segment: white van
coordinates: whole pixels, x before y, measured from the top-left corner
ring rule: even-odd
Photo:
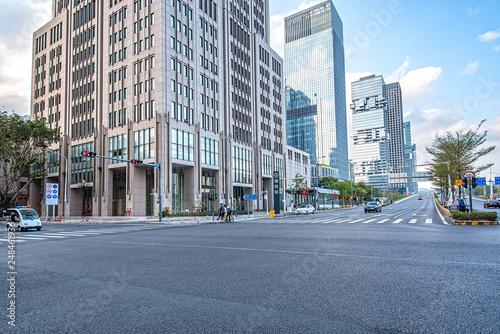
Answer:
[[[20,231],[31,229],[41,230],[42,226],[41,220],[38,214],[34,209],[30,208],[11,208],[6,210],[8,214],[7,228],[10,228],[11,226]],[[14,222],[12,217],[14,214]]]

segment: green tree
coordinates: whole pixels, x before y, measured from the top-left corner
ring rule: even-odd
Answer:
[[[11,205],[22,191],[28,187],[31,182],[45,178],[46,173],[44,168],[45,160],[45,152],[50,142],[59,139],[56,129],[48,129],[44,120],[25,121],[21,116],[14,114],[8,115],[6,111],[0,111],[0,127],[2,130],[0,133],[0,206],[5,209]],[[26,177],[27,182],[22,184],[19,181],[21,177]]]
[[[297,204],[297,194],[302,193],[302,189],[303,191],[307,186],[303,176],[300,174],[296,174],[293,180],[291,185],[290,190],[294,197],[294,203]]]
[[[433,185],[438,188],[448,185],[448,174],[452,182],[452,191],[454,188],[454,179],[461,179],[464,172],[468,170],[478,173],[485,170],[494,164],[492,163],[484,165],[476,166],[477,160],[491,152],[496,148],[495,146],[479,147],[486,142],[487,131],[478,132],[485,120],[482,120],[475,130],[459,131],[452,133],[448,131],[442,136],[436,135],[431,147],[426,148],[427,152],[432,155],[430,171],[432,175]]]

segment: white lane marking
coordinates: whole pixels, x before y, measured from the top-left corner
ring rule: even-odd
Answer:
[[[411,219],[409,222],[409,224],[415,224],[417,220],[418,219]]]
[[[335,223],[343,223],[349,221],[345,219],[342,219],[338,221],[335,221]]]
[[[381,224],[389,220],[390,219],[384,219],[376,222],[379,224]]]
[[[43,237],[56,238],[66,238],[67,236],[62,235],[48,234],[39,234]]]
[[[10,239],[13,240],[15,239],[17,243],[18,242],[23,242],[26,240],[18,240],[17,236],[16,238]],[[8,242],[8,239],[0,239],[0,243],[3,242]]]
[[[16,239],[21,239],[25,240],[23,239],[32,240],[45,240],[48,238],[38,237],[34,237],[20,236],[16,236]]]
[[[402,221],[402,219],[398,219],[394,221],[393,224],[396,224]]]
[[[448,225],[449,225],[445,220],[441,213],[437,207],[436,199],[435,201],[434,199],[434,204],[435,208],[438,213],[443,224]]]
[[[58,234],[62,235],[73,236],[86,236],[85,234],[81,234],[72,232],[59,232]]]
[[[427,224],[432,224],[432,219],[426,219],[425,222]]]
[[[361,222],[362,223],[367,224],[365,223],[369,223],[375,220],[376,219],[371,219]]]
[[[363,219],[358,219],[356,220],[348,221],[348,223],[353,223],[361,221]]]

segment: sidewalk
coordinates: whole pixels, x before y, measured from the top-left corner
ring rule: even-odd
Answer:
[[[158,217],[145,216],[139,217],[129,217],[121,216],[107,217],[89,216],[87,221],[82,221],[82,217],[69,217],[64,221],[47,221],[46,217],[41,217],[42,224],[154,224],[175,225],[192,224],[190,225],[198,224],[221,223],[226,221],[217,221],[217,216],[216,214],[212,221],[212,215],[208,215],[204,216],[169,217],[163,217],[161,224]],[[247,218],[247,214],[234,216],[236,222],[244,220],[249,220],[260,219],[268,217],[265,212],[257,212],[254,214],[250,214]]]

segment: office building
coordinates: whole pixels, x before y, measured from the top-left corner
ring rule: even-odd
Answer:
[[[385,83],[382,76],[371,75],[363,78],[351,84],[352,104],[351,103],[352,115],[353,137],[353,157],[352,161],[354,172],[354,176],[355,182],[363,182],[373,187],[385,190],[389,189],[389,182],[388,175],[390,171],[389,152],[389,134],[387,130],[387,103],[384,97],[384,88]]]
[[[404,162],[405,168],[404,172],[406,173],[408,179],[407,183],[408,193],[413,194],[418,192],[418,183],[413,180],[413,175],[416,171],[417,160],[416,159],[416,144],[412,144],[411,125],[409,121],[403,123],[404,145]]]
[[[324,164],[337,169],[341,179],[347,180],[349,176],[348,163],[347,128],[345,93],[345,74],[343,36],[343,24],[332,2],[327,1],[285,18],[285,43],[284,47],[287,120],[287,144],[309,153],[312,164]]]
[[[401,88],[399,82],[383,85],[383,92],[384,98],[387,103],[387,131],[389,135],[389,161],[391,165],[391,173],[404,173],[404,155],[403,132],[403,109]],[[389,185],[391,189],[403,193],[405,190],[406,182],[402,180],[399,182],[394,182]]]
[[[162,208],[174,212],[209,210],[213,204],[207,194],[215,192],[220,202],[230,203],[236,210],[245,207],[249,203],[242,196],[267,190],[272,193],[272,173],[277,170],[283,176],[285,136],[283,60],[269,47],[269,1],[250,1],[220,2],[214,1],[144,0],[97,1],[93,0],[53,0],[53,19],[33,34],[32,118],[46,118],[50,127],[60,129],[61,142],[52,144],[50,148],[63,156],[52,155],[47,166],[48,175],[44,181],[30,185],[31,205],[42,212],[44,183],[59,183],[62,190],[68,175],[68,214],[73,216],[81,214],[103,216],[139,216],[158,215],[161,184]],[[81,158],[80,151],[90,150],[101,156],[126,160],[136,159],[161,166],[161,183],[159,169],[114,160]],[[264,205],[260,196],[255,206],[262,209]],[[61,198],[56,212],[63,212]]]

